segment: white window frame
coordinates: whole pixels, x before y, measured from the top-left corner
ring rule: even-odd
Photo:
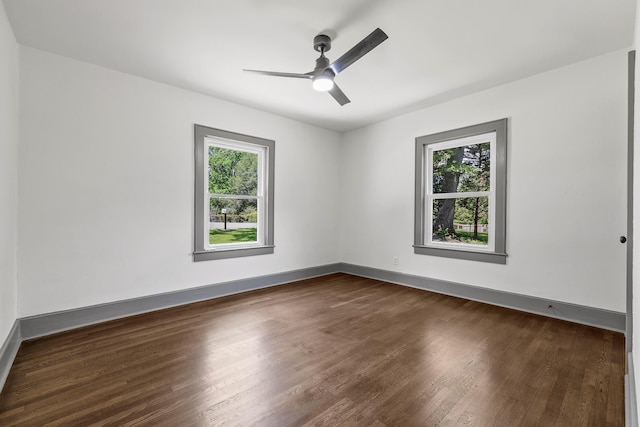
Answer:
[[[504,264],[506,263],[506,169],[507,127],[507,118],[495,121],[416,138],[416,185],[414,253]],[[490,142],[490,191],[477,192],[433,193],[433,153],[440,150],[482,143]],[[489,230],[488,245],[442,242],[433,240],[433,200],[453,198],[458,198],[489,197],[488,226]]]
[[[256,195],[224,194],[211,193],[205,192],[204,211],[203,217],[204,221],[203,227],[207,237],[209,230],[210,206],[211,198],[246,199],[257,200],[257,242],[251,242],[210,244],[205,238],[205,244],[209,250],[234,249],[239,248],[260,246],[264,245],[264,240],[265,234],[264,229],[266,216],[264,212],[265,200],[264,188],[265,190],[266,172],[267,168],[265,163],[266,155],[266,147],[258,146],[216,137],[207,136],[205,139],[207,158],[209,147],[217,147],[237,151],[246,152],[257,155],[258,175],[257,179],[258,183]],[[204,163],[204,188],[208,190],[209,164],[209,160]]]
[[[490,167],[490,191],[476,192],[433,193],[433,152],[448,149],[489,142],[490,146],[490,165],[495,165],[496,136],[495,131],[483,134],[460,138],[438,143],[429,144],[425,146],[426,153],[425,158],[426,177],[427,181],[425,188],[425,205],[426,218],[433,218],[433,201],[436,200],[453,198],[454,199],[484,197],[488,197],[488,205],[489,209],[488,216],[489,221],[488,226],[489,231],[488,236],[488,245],[485,246],[461,243],[453,243],[437,241],[433,241],[433,231],[431,227],[425,227],[424,232],[424,240],[427,246],[455,249],[460,247],[467,249],[493,252],[495,248],[495,177],[496,175],[494,167]]]
[[[269,254],[274,253],[273,234],[273,193],[275,146],[274,141],[203,126],[195,124],[195,168],[196,172],[195,187],[195,216],[194,261],[199,261]],[[258,186],[256,195],[218,194],[208,192],[209,162],[209,149],[212,146],[258,154]],[[217,197],[233,199],[244,198],[257,200],[258,217],[257,232],[257,242],[211,244],[209,239],[210,201],[211,197]]]

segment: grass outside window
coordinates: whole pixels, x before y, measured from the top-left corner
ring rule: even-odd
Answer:
[[[224,230],[218,229],[210,230],[209,237],[209,243],[213,245],[214,244],[233,243],[252,242],[257,242],[257,228],[237,228],[239,229]]]

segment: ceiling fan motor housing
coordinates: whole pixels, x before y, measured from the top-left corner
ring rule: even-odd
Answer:
[[[331,39],[329,36],[320,34],[314,37],[314,49],[319,52],[323,53],[329,51],[331,48]]]

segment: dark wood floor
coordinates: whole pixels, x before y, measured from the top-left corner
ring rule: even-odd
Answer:
[[[373,426],[622,426],[624,422],[623,387],[624,338],[622,334],[343,274],[339,274],[99,324],[23,343],[0,399],[0,425],[59,426],[112,425],[187,426],[191,425],[330,426],[354,425]]]

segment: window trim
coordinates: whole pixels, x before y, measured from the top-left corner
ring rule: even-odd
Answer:
[[[419,137],[416,138],[415,165],[415,189],[414,254],[428,255],[501,264],[506,264],[506,192],[507,140],[507,118],[479,124]],[[495,148],[495,166],[491,167],[495,170],[495,192],[494,247],[493,251],[482,248],[473,248],[469,246],[444,247],[446,245],[430,245],[425,242],[425,229],[431,226],[426,224],[426,186],[429,182],[426,169],[427,146],[434,144],[475,136],[492,132],[496,134]]]
[[[275,141],[195,124],[194,129],[195,160],[194,223],[194,261],[200,261],[270,254],[274,253],[273,213],[274,209],[274,177]],[[223,139],[242,144],[256,145],[260,150],[265,150],[264,195],[264,210],[260,214],[265,215],[263,231],[264,237],[263,242],[259,242],[253,245],[236,245],[228,247],[211,246],[205,237],[205,233],[208,229],[205,220],[208,215],[207,203],[209,198],[206,169],[208,171],[208,163],[207,158],[208,148],[207,138]]]

